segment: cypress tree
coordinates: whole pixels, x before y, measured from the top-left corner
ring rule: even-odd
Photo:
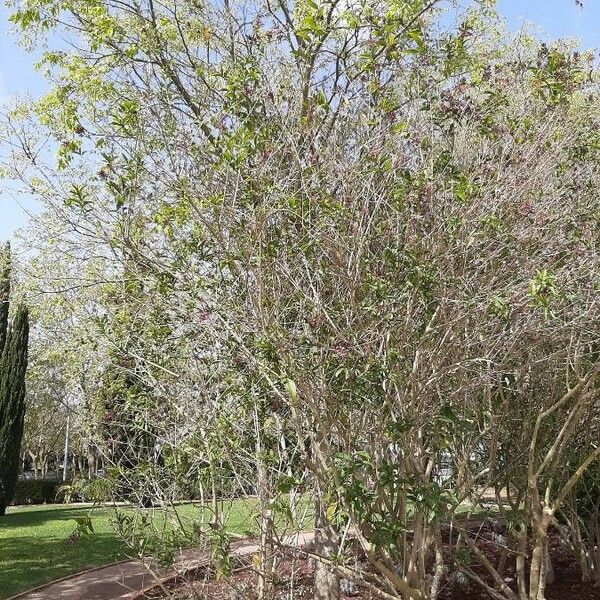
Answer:
[[[5,514],[6,507],[13,497],[18,476],[20,451],[24,423],[25,409],[25,378],[27,366],[28,351],[29,321],[28,311],[26,307],[21,306],[17,310],[3,349],[0,370],[0,517]]]
[[[0,253],[0,356],[1,356],[6,340],[8,328],[9,305],[10,287],[10,246],[8,241]]]

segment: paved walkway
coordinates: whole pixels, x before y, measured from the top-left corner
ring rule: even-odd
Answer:
[[[143,590],[156,583],[156,579],[137,561],[129,561],[95,569],[53,582],[30,591],[22,593],[9,600],[132,600]],[[166,578],[190,569],[206,565],[208,561],[207,555],[195,549],[182,551],[176,562],[173,569],[161,573],[161,578]],[[241,556],[255,553],[258,549],[257,544],[245,541],[232,544],[232,555]],[[284,540],[286,544],[301,545],[309,543],[313,538],[313,533],[301,533],[288,540]]]

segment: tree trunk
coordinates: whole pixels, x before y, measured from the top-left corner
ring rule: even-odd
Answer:
[[[322,424],[315,432],[311,444],[312,461],[315,472],[313,473],[315,486],[314,496],[315,514],[315,531],[314,538],[315,556],[327,559],[333,559],[338,552],[338,535],[331,523],[324,502],[326,487],[330,481],[328,473],[326,439]],[[329,565],[317,559],[315,564],[314,583],[314,600],[340,600],[340,585],[339,576]]]
[[[260,512],[260,556],[258,594],[258,600],[267,600],[272,597],[273,593],[274,547],[273,542],[273,525],[272,512],[270,506],[270,499],[267,468],[262,457],[259,456],[257,469],[258,489]]]
[[[254,420],[256,437],[255,452],[255,458],[257,466],[257,492],[259,501],[260,521],[260,542],[259,555],[260,559],[258,573],[259,577],[257,595],[258,600],[269,600],[273,595],[274,548],[273,539],[273,522],[271,506],[271,493],[265,449],[263,445],[264,415],[255,402],[254,411]]]
[[[518,546],[518,552],[516,558],[516,571],[518,591],[519,600],[528,600],[525,574],[525,561],[527,550],[527,534],[525,526],[521,525],[517,534]]]
[[[328,521],[325,508],[320,497],[315,498],[315,533],[314,542],[316,555],[326,558],[334,557],[338,550],[337,535],[335,531]],[[317,559],[315,567],[315,585],[314,600],[339,600],[340,592],[339,577],[329,566],[318,560]]]
[[[550,522],[548,517],[545,514],[540,520],[534,530],[534,543],[531,560],[529,586],[529,600],[545,600],[545,591],[547,572],[547,561],[548,545],[547,532]]]
[[[212,509],[213,514],[212,515],[211,523],[217,527],[220,523],[220,515],[218,497],[218,493],[216,475],[212,460],[210,464],[211,480]]]
[[[97,468],[97,463],[95,454],[88,448],[87,460],[88,462],[88,478],[91,479],[96,475]]]
[[[430,596],[431,600],[436,600],[441,589],[445,569],[443,553],[443,542],[440,524],[436,522],[434,535],[435,543],[435,566],[433,579],[431,587]]]
[[[31,462],[31,470],[33,471],[34,479],[38,479],[38,471],[37,452],[35,452],[28,448],[27,452],[29,455]]]

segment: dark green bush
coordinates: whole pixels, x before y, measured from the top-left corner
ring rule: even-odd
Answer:
[[[53,503],[57,502],[57,494],[62,482],[55,479],[27,479],[17,481],[14,498],[12,503],[15,505],[32,504],[38,504]]]

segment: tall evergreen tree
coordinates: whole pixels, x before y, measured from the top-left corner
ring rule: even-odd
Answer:
[[[8,328],[9,305],[10,289],[10,244],[7,242],[0,253],[0,356],[1,356],[6,340]]]
[[[25,379],[28,355],[29,317],[27,307],[21,306],[17,310],[3,349],[0,367],[0,517],[5,514],[6,507],[13,497],[18,474],[20,449],[23,432],[25,409]]]

